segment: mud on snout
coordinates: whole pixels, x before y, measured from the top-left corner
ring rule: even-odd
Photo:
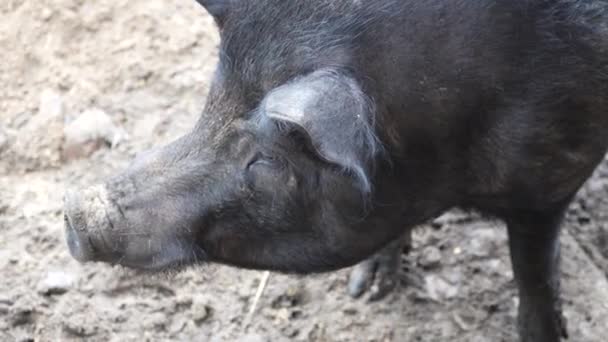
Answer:
[[[71,255],[80,262],[99,261],[147,270],[159,270],[177,267],[185,263],[189,263],[198,258],[202,258],[202,253],[196,253],[190,245],[186,246],[175,232],[168,232],[159,225],[150,224],[145,226],[130,223],[130,219],[125,214],[116,201],[110,197],[110,193],[105,185],[97,185],[81,191],[69,190],[65,193],[64,202],[65,212],[64,214],[66,239]]]

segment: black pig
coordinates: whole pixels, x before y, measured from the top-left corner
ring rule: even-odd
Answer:
[[[215,19],[221,34],[220,60],[202,116],[192,131],[173,143],[140,156],[125,172],[100,185],[66,195],[66,233],[71,254],[80,261],[100,260],[137,268],[160,270],[206,261],[224,263],[241,267],[303,273],[326,271],[353,265],[379,252],[361,268],[365,274],[374,271],[369,263],[384,260],[394,266],[401,239],[411,228],[453,207],[473,208],[507,221],[511,256],[520,296],[519,319],[521,341],[557,341],[566,334],[560,307],[558,267],[560,220],[570,201],[603,157],[608,146],[608,1],[602,0],[451,0],[321,0],[299,1],[277,0],[200,0]]]

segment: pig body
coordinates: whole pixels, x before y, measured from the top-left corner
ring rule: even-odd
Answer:
[[[66,195],[67,240],[73,255],[81,261],[98,260],[139,268],[162,269],[204,261],[219,262],[242,267],[304,273],[333,270],[360,262],[406,234],[411,228],[453,207],[472,208],[506,220],[513,266],[520,295],[519,322],[521,341],[557,341],[566,334],[559,301],[559,223],[567,205],[603,157],[608,146],[608,2],[559,0],[473,1],[355,1],[216,0],[199,2],[214,16],[221,34],[220,60],[203,114],[194,129],[176,142],[142,155],[124,172],[100,186]]]

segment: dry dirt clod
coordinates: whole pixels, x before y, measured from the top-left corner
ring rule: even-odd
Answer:
[[[54,295],[58,295],[66,293],[73,284],[75,280],[74,275],[63,271],[49,271],[46,276],[39,284],[38,289],[38,293],[47,296]]]
[[[97,327],[83,324],[74,320],[68,320],[63,322],[62,323],[62,327],[65,332],[70,335],[77,337],[89,337],[95,335],[97,332]]]
[[[441,277],[437,275],[432,275],[425,276],[425,286],[428,296],[432,299],[436,301],[441,301],[453,298],[457,295],[458,291],[457,287],[449,283]]]
[[[212,316],[213,312],[213,308],[204,302],[195,300],[191,307],[192,315],[192,319],[197,326],[202,324],[206,321]]]
[[[470,331],[474,329],[478,326],[480,321],[486,317],[480,317],[480,313],[476,312],[476,311],[469,308],[465,308],[453,313],[453,319],[456,324],[461,330],[466,331]]]
[[[173,321],[169,327],[168,331],[172,334],[177,334],[183,331],[186,327],[188,323],[186,319],[181,318],[177,318],[177,319]]]
[[[53,10],[51,8],[45,7],[47,8],[43,8],[41,12],[41,19],[46,22],[47,21],[48,21],[52,18],[53,14]]]
[[[87,157],[97,150],[104,146],[114,146],[127,136],[124,132],[114,125],[109,115],[100,109],[91,109],[84,112],[74,120],[64,127],[64,141],[62,155],[63,159],[67,161]]]
[[[300,330],[290,325],[288,325],[286,326],[281,328],[281,333],[282,331],[283,335],[289,338],[294,338],[300,334]]]
[[[284,308],[294,307],[302,304],[306,296],[305,290],[300,286],[291,286],[283,293],[275,298],[274,299],[271,304],[271,307],[275,309]]]
[[[423,267],[428,269],[436,267],[440,265],[441,261],[441,256],[442,258],[441,252],[437,247],[433,246],[426,246],[422,251],[419,258],[418,263]]]
[[[17,300],[9,307],[8,314],[8,321],[11,326],[15,327],[27,324],[33,323],[35,319],[37,303],[31,297],[22,297]]]

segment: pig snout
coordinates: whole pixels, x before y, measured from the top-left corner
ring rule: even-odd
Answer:
[[[108,246],[104,237],[112,231],[112,225],[108,211],[109,209],[104,200],[106,192],[103,186],[97,186],[85,190],[81,192],[73,191],[67,191],[64,198],[64,206],[65,234],[68,247],[72,256],[77,260],[81,262],[92,261],[111,261],[117,257],[112,251],[116,249]]]
[[[137,193],[133,192],[125,193],[127,187],[124,182],[119,185],[112,183],[118,190],[107,184],[94,186],[84,190],[65,192],[64,203],[65,237],[71,255],[80,262],[97,261],[122,265],[133,268],[153,270],[179,266],[194,260],[200,260],[204,253],[193,246],[190,230],[180,228],[189,225],[187,215],[175,210],[175,208],[185,208],[184,202],[171,202],[170,198],[161,203],[169,203],[168,207],[155,206],[154,198],[167,196],[160,194],[153,196],[140,196],[141,192]]]

